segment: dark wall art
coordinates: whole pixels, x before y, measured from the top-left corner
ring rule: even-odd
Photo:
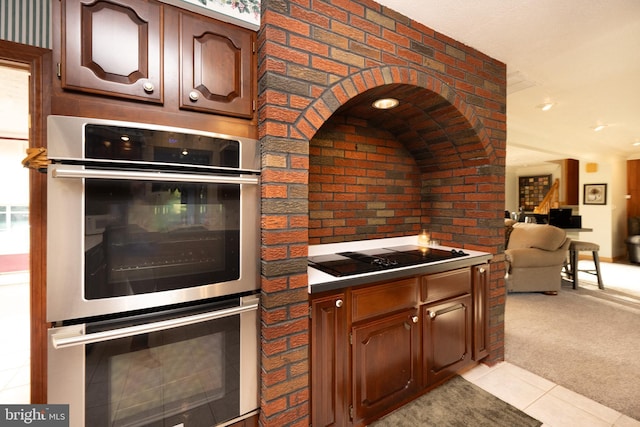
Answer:
[[[532,212],[542,201],[549,191],[551,184],[551,179],[552,175],[543,175],[519,177],[519,207],[523,207],[525,212]]]
[[[606,205],[606,196],[607,184],[584,184],[583,203],[586,205]]]

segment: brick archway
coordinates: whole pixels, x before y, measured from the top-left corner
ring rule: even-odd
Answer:
[[[488,134],[476,113],[474,107],[466,102],[457,92],[444,82],[433,75],[406,67],[386,66],[362,70],[348,76],[328,88],[300,114],[293,126],[304,140],[309,141],[331,116],[343,106],[366,92],[385,86],[392,85],[410,86],[421,89],[414,92],[413,98],[420,97],[430,100],[424,107],[422,117],[412,123],[415,127],[424,128],[426,122],[431,122],[437,131],[430,130],[426,135],[412,129],[412,124],[404,123],[405,135],[397,136],[399,140],[409,146],[413,152],[429,150],[429,145],[433,140],[437,145],[435,152],[454,154],[458,160],[440,158],[434,155],[430,163],[423,160],[421,165],[423,169],[445,169],[485,164],[490,164],[496,160],[496,155]],[[412,115],[420,114],[421,104],[413,105]],[[402,117],[396,117],[396,121],[403,121]],[[438,97],[439,102],[431,101]]]

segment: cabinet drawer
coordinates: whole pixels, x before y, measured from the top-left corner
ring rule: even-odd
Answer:
[[[417,304],[418,279],[416,277],[355,290],[352,293],[352,322],[357,322],[366,319],[408,308],[413,307]]]
[[[471,292],[471,273],[469,267],[441,273],[423,276],[421,279],[421,300],[424,302],[431,302],[461,295]]]

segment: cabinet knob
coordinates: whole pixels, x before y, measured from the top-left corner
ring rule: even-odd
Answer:
[[[191,91],[189,94],[189,99],[194,102],[198,101],[198,100],[200,96],[198,92],[196,91]]]
[[[153,83],[146,81],[143,85],[143,90],[147,93],[151,93],[154,91],[154,87]]]
[[[336,299],[335,305],[337,308],[341,308],[343,305],[343,301],[342,299],[338,299],[337,301]]]
[[[430,311],[427,311],[428,316],[432,319],[433,319],[437,316],[436,312],[432,311],[428,310]]]
[[[417,324],[419,320],[418,316],[412,316],[412,318],[411,319],[414,324]]]
[[[483,267],[482,266],[479,270],[480,275],[481,274],[484,274],[486,271],[487,270]]]

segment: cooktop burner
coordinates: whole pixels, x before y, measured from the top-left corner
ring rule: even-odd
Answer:
[[[356,252],[349,251],[332,254],[309,257],[308,262],[310,266],[334,276],[339,277],[385,270],[402,267],[425,264],[469,255],[461,250],[453,249],[449,251],[435,248],[423,248],[416,246],[408,245],[388,248],[375,249]]]

